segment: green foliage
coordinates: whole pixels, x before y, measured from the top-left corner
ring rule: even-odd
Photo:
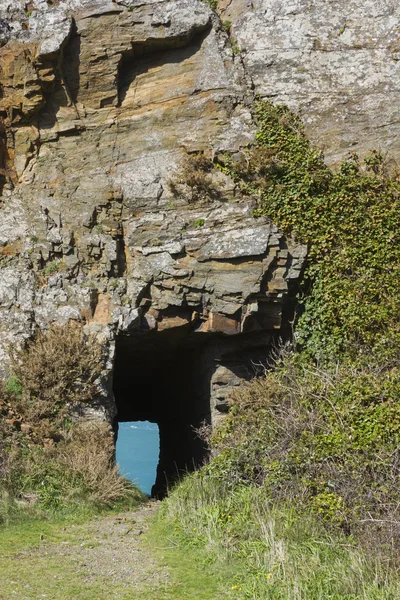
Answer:
[[[313,147],[307,139],[300,119],[283,106],[275,106],[269,101],[256,103],[255,114],[258,125],[256,145],[248,150],[240,161],[227,160],[223,168],[232,174],[246,192],[258,198],[259,208],[256,214],[269,216],[282,230],[308,246],[309,255],[300,302],[300,317],[296,332],[296,340],[316,358],[337,356],[346,352],[355,355],[372,348],[388,353],[399,347],[400,297],[400,246],[398,238],[400,227],[400,184],[396,177],[390,177],[381,154],[372,151],[362,165],[356,155],[350,155],[336,173],[325,165],[321,153]]]
[[[271,600],[303,599],[318,600],[331,598],[337,600],[394,600],[400,592],[400,581],[395,569],[390,568],[383,557],[363,552],[354,541],[338,531],[328,531],[314,514],[306,513],[283,502],[272,504],[265,488],[249,485],[228,486],[216,474],[206,470],[191,475],[172,492],[161,508],[159,519],[163,525],[163,538],[169,540],[169,546],[189,557],[195,555],[199,565],[206,569],[212,567],[224,580],[226,597]]]
[[[14,395],[17,399],[21,399],[23,390],[23,387],[21,381],[15,376],[11,376],[8,380],[5,387],[5,391],[9,394]]]
[[[236,55],[240,54],[241,50],[237,42],[237,40],[231,37],[230,39],[231,43],[231,46],[232,52],[235,56]]]
[[[63,269],[65,268],[65,263],[61,261],[62,262],[51,262],[47,265],[45,267],[43,270],[44,276],[48,277],[55,274],[59,272]]]
[[[400,366],[356,368],[349,363],[322,369],[313,366],[300,355],[288,355],[283,357],[273,370],[265,376],[241,387],[235,396],[230,416],[213,437],[213,443],[218,455],[206,468],[206,472],[222,481],[232,489],[244,484],[262,486],[273,501],[290,500],[305,511],[311,511],[328,522],[339,526],[346,532],[356,533],[369,545],[372,530],[375,546],[400,542],[400,526],[397,513],[400,501]]]
[[[193,222],[191,226],[194,228],[199,228],[204,226],[205,222],[206,221],[202,218],[199,218],[194,221]]]

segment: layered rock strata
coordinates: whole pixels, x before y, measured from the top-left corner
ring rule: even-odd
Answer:
[[[183,156],[193,152],[238,151],[252,139],[253,130],[241,62],[235,60],[228,38],[219,28],[219,23],[204,3],[179,0],[125,6],[101,2],[81,3],[77,10],[72,2],[44,8],[41,2],[1,50],[2,97],[0,103],[3,126],[2,154],[4,185],[0,228],[2,337],[3,343],[29,335],[34,328],[81,318],[113,339],[117,332],[125,334],[145,330],[161,331],[189,324],[192,330],[236,334],[254,329],[277,330],[281,324],[282,301],[290,280],[298,278],[305,249],[287,243],[272,224],[252,218],[252,204],[234,195],[230,181],[222,181],[222,200],[192,204],[173,196],[167,183]],[[10,31],[16,25],[10,18]]]

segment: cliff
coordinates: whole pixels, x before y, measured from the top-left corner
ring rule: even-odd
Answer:
[[[152,419],[166,429],[161,439],[172,463],[187,464],[203,450],[193,450],[192,426],[217,417],[226,410],[226,394],[242,377],[251,378],[278,335],[286,335],[291,317],[291,298],[306,257],[306,248],[286,238],[268,219],[254,219],[255,200],[244,197],[227,176],[210,167],[199,171],[205,190],[194,196],[187,173],[200,157],[206,162],[226,152],[238,154],[253,140],[255,129],[250,110],[256,93],[300,110],[311,136],[334,164],[351,149],[364,153],[372,146],[380,146],[395,158],[399,155],[399,108],[395,100],[399,79],[399,7],[392,2],[374,3],[281,2],[276,0],[220,0],[220,18],[201,0],[125,0],[120,2],[85,0],[14,2],[0,1],[0,355],[3,373],[7,370],[6,350],[9,343],[23,341],[37,329],[76,320],[107,342],[108,354],[100,412],[111,421],[118,407],[119,420]],[[178,436],[185,437],[180,449],[170,450]]]

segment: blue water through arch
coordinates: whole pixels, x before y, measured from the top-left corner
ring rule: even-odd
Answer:
[[[151,488],[155,481],[156,471],[159,455],[159,432],[157,424],[146,421],[141,421],[137,422],[127,422],[119,423],[118,437],[116,447],[116,457],[122,474],[133,481],[144,494],[151,494]]]

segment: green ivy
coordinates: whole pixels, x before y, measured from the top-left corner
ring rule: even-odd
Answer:
[[[358,354],[374,349],[387,354],[397,353],[400,346],[400,232],[400,180],[388,175],[382,155],[374,150],[361,162],[356,154],[350,154],[337,171],[328,168],[324,162],[322,153],[313,147],[306,137],[301,120],[285,106],[275,106],[269,101],[258,101],[254,110],[258,130],[255,144],[240,161],[227,157],[222,168],[233,176],[244,192],[259,199],[259,207],[255,214],[269,216],[283,232],[308,245],[308,262],[299,299],[299,318],[296,331],[297,341],[315,357],[336,357],[345,353]]]

